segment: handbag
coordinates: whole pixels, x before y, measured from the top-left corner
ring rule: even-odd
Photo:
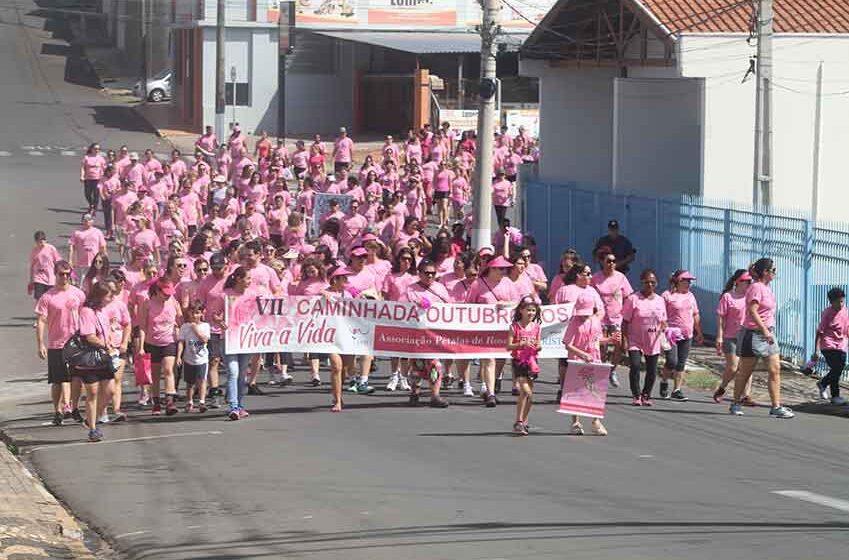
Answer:
[[[105,348],[95,347],[87,343],[84,337],[77,330],[63,347],[62,352],[63,358],[71,367],[81,370],[106,370],[113,374],[116,370],[115,365],[110,354]],[[105,338],[105,329],[101,326],[101,334]]]

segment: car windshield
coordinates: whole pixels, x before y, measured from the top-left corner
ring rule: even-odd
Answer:
[[[158,73],[154,75],[151,79],[154,80],[160,80],[164,78],[171,73],[170,69],[163,69]]]

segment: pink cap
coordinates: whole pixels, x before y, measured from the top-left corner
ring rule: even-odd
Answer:
[[[313,245],[309,244],[302,244],[300,247],[300,254],[303,255],[310,255],[314,253],[315,252],[315,248]]]
[[[494,249],[490,246],[482,246],[478,251],[478,256],[490,255],[490,256],[494,255]]]
[[[594,314],[595,310],[595,302],[593,297],[587,293],[582,293],[577,299],[574,307],[573,314],[576,316],[590,316]]]
[[[745,272],[735,281],[738,283],[750,281],[752,281],[752,278],[749,272]]]
[[[492,260],[488,263],[488,267],[493,268],[512,268],[513,264],[502,256],[498,256]]]
[[[366,248],[362,247],[356,247],[351,251],[351,255],[356,257],[360,257],[365,256],[368,254],[368,250]]]
[[[378,238],[372,233],[367,233],[362,236],[362,242],[374,241],[378,241]]]
[[[353,273],[348,267],[344,266],[340,266],[330,274],[330,279],[340,276],[349,276]]]
[[[697,279],[693,274],[688,271],[683,271],[677,276],[677,280],[695,280]]]

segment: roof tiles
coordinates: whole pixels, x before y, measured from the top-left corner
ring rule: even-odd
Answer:
[[[709,32],[716,33],[739,32],[743,33],[748,32],[751,26],[753,0],[633,0],[644,5],[673,34],[684,32]],[[774,0],[774,30],[779,33],[824,33],[849,34],[849,0]]]

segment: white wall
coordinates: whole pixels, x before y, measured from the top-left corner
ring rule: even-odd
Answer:
[[[814,170],[813,158],[816,75],[819,62],[823,62],[824,74],[820,178],[819,217],[825,219],[846,220],[845,205],[834,203],[847,201],[845,163],[849,141],[849,36],[777,35],[774,41],[774,163],[773,206],[810,211]],[[755,81],[740,83],[754,48],[746,45],[745,36],[723,35],[688,35],[681,38],[681,71],[684,76],[705,77],[705,160],[704,193],[707,198],[735,200],[745,204],[751,203],[753,178]]]
[[[618,190],[667,196],[673,196],[683,193],[701,195],[702,126],[701,101],[702,81],[697,79],[617,78],[615,82],[613,185]]]
[[[230,83],[230,67],[236,66],[237,83],[246,81],[250,84],[249,105],[233,107],[228,99],[224,120],[229,123],[234,120],[240,123],[244,132],[255,133],[262,129],[274,130],[276,126],[277,58],[277,37],[275,29],[242,27],[240,28],[227,28],[225,35],[225,80]],[[205,27],[203,31],[203,52],[202,101],[204,125],[215,125],[215,28]]]
[[[540,175],[542,179],[554,182],[568,180],[605,186],[612,185],[613,129],[613,80],[616,74],[615,70],[603,69],[563,69],[550,67],[547,62],[524,60],[520,64],[520,75],[539,77],[540,81],[540,141],[542,149],[540,161]]]

